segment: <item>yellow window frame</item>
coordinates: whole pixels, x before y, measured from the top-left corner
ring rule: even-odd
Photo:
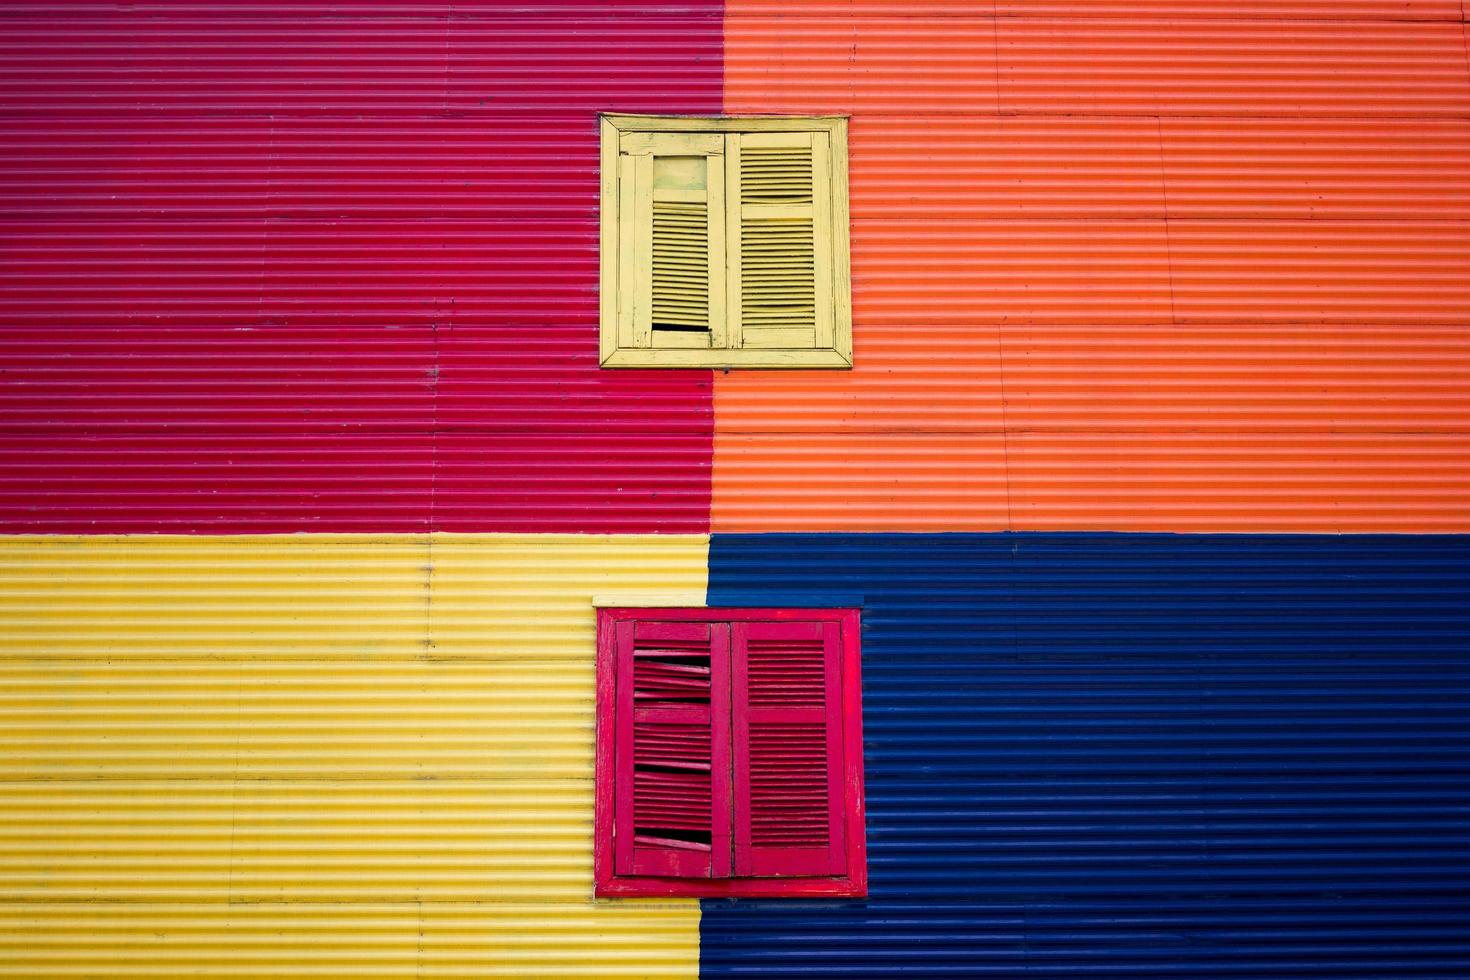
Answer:
[[[605,114],[601,117],[600,362],[605,368],[686,368],[847,369],[852,367],[851,298],[848,185],[847,119],[843,117],[678,117]],[[816,347],[742,347],[739,277],[740,225],[739,149],[742,137],[770,141],[782,134],[825,134],[819,167],[814,169],[813,220],[816,254]],[[711,249],[710,286],[710,347],[654,347],[637,313],[649,302],[649,229],[624,227],[622,221],[635,220],[646,224],[648,216],[632,206],[639,183],[649,178],[625,153],[628,146],[647,151],[636,134],[648,134],[648,145],[686,135],[691,151],[703,146],[712,160],[724,157],[710,173],[723,175],[724,187],[710,195],[712,235],[720,228],[728,238],[725,249]]]

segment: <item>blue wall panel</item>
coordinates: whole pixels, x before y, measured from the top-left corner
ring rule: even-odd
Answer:
[[[716,535],[710,548],[710,602],[725,604],[800,602],[816,596],[861,597],[871,893],[868,902],[705,901],[701,953],[704,975],[909,976],[1470,978],[1470,537],[1081,534]]]

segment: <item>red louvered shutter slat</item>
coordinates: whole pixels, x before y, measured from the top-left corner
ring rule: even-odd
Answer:
[[[614,867],[616,874],[667,877],[725,877],[731,873],[730,766],[729,626],[721,623],[623,621],[616,624],[616,679]]]
[[[843,743],[841,721],[841,634],[837,622],[738,622],[733,625],[732,643],[734,716],[735,874],[758,876],[840,875],[846,871],[843,786]]]

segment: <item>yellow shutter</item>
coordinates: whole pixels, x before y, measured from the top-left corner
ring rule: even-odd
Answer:
[[[851,290],[848,254],[847,122],[840,118],[711,118],[604,115],[602,119],[601,363],[606,367],[847,368],[852,365]]]
[[[732,311],[732,348],[812,350],[833,347],[835,312],[831,189],[833,176],[828,132],[737,132],[727,136],[727,191],[730,199],[729,264],[728,280]]]
[[[726,344],[724,139],[717,133],[622,133],[617,162],[619,255],[632,260],[621,263],[616,274],[618,348],[723,348]]]

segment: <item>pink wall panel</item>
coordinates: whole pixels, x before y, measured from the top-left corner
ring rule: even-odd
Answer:
[[[327,530],[355,532],[428,530],[432,496],[433,446],[421,436],[388,433],[348,434],[333,430],[231,433],[167,430],[142,433],[70,430],[60,434],[8,431],[0,439],[0,506],[6,533],[256,533]]]
[[[712,415],[708,372],[600,372],[596,360],[598,110],[718,112],[722,79],[719,5],[561,4],[553,7],[416,3],[237,8],[176,4],[15,12],[0,35],[0,114],[15,149],[0,164],[0,381],[0,530],[69,532],[362,530],[689,531],[707,528]]]
[[[170,327],[118,326],[60,326],[7,329],[3,382],[0,386],[0,414],[9,429],[38,433],[192,432],[196,434],[271,433],[319,431],[391,431],[406,435],[426,428],[433,418],[436,333],[429,328],[243,327],[196,324]]]

